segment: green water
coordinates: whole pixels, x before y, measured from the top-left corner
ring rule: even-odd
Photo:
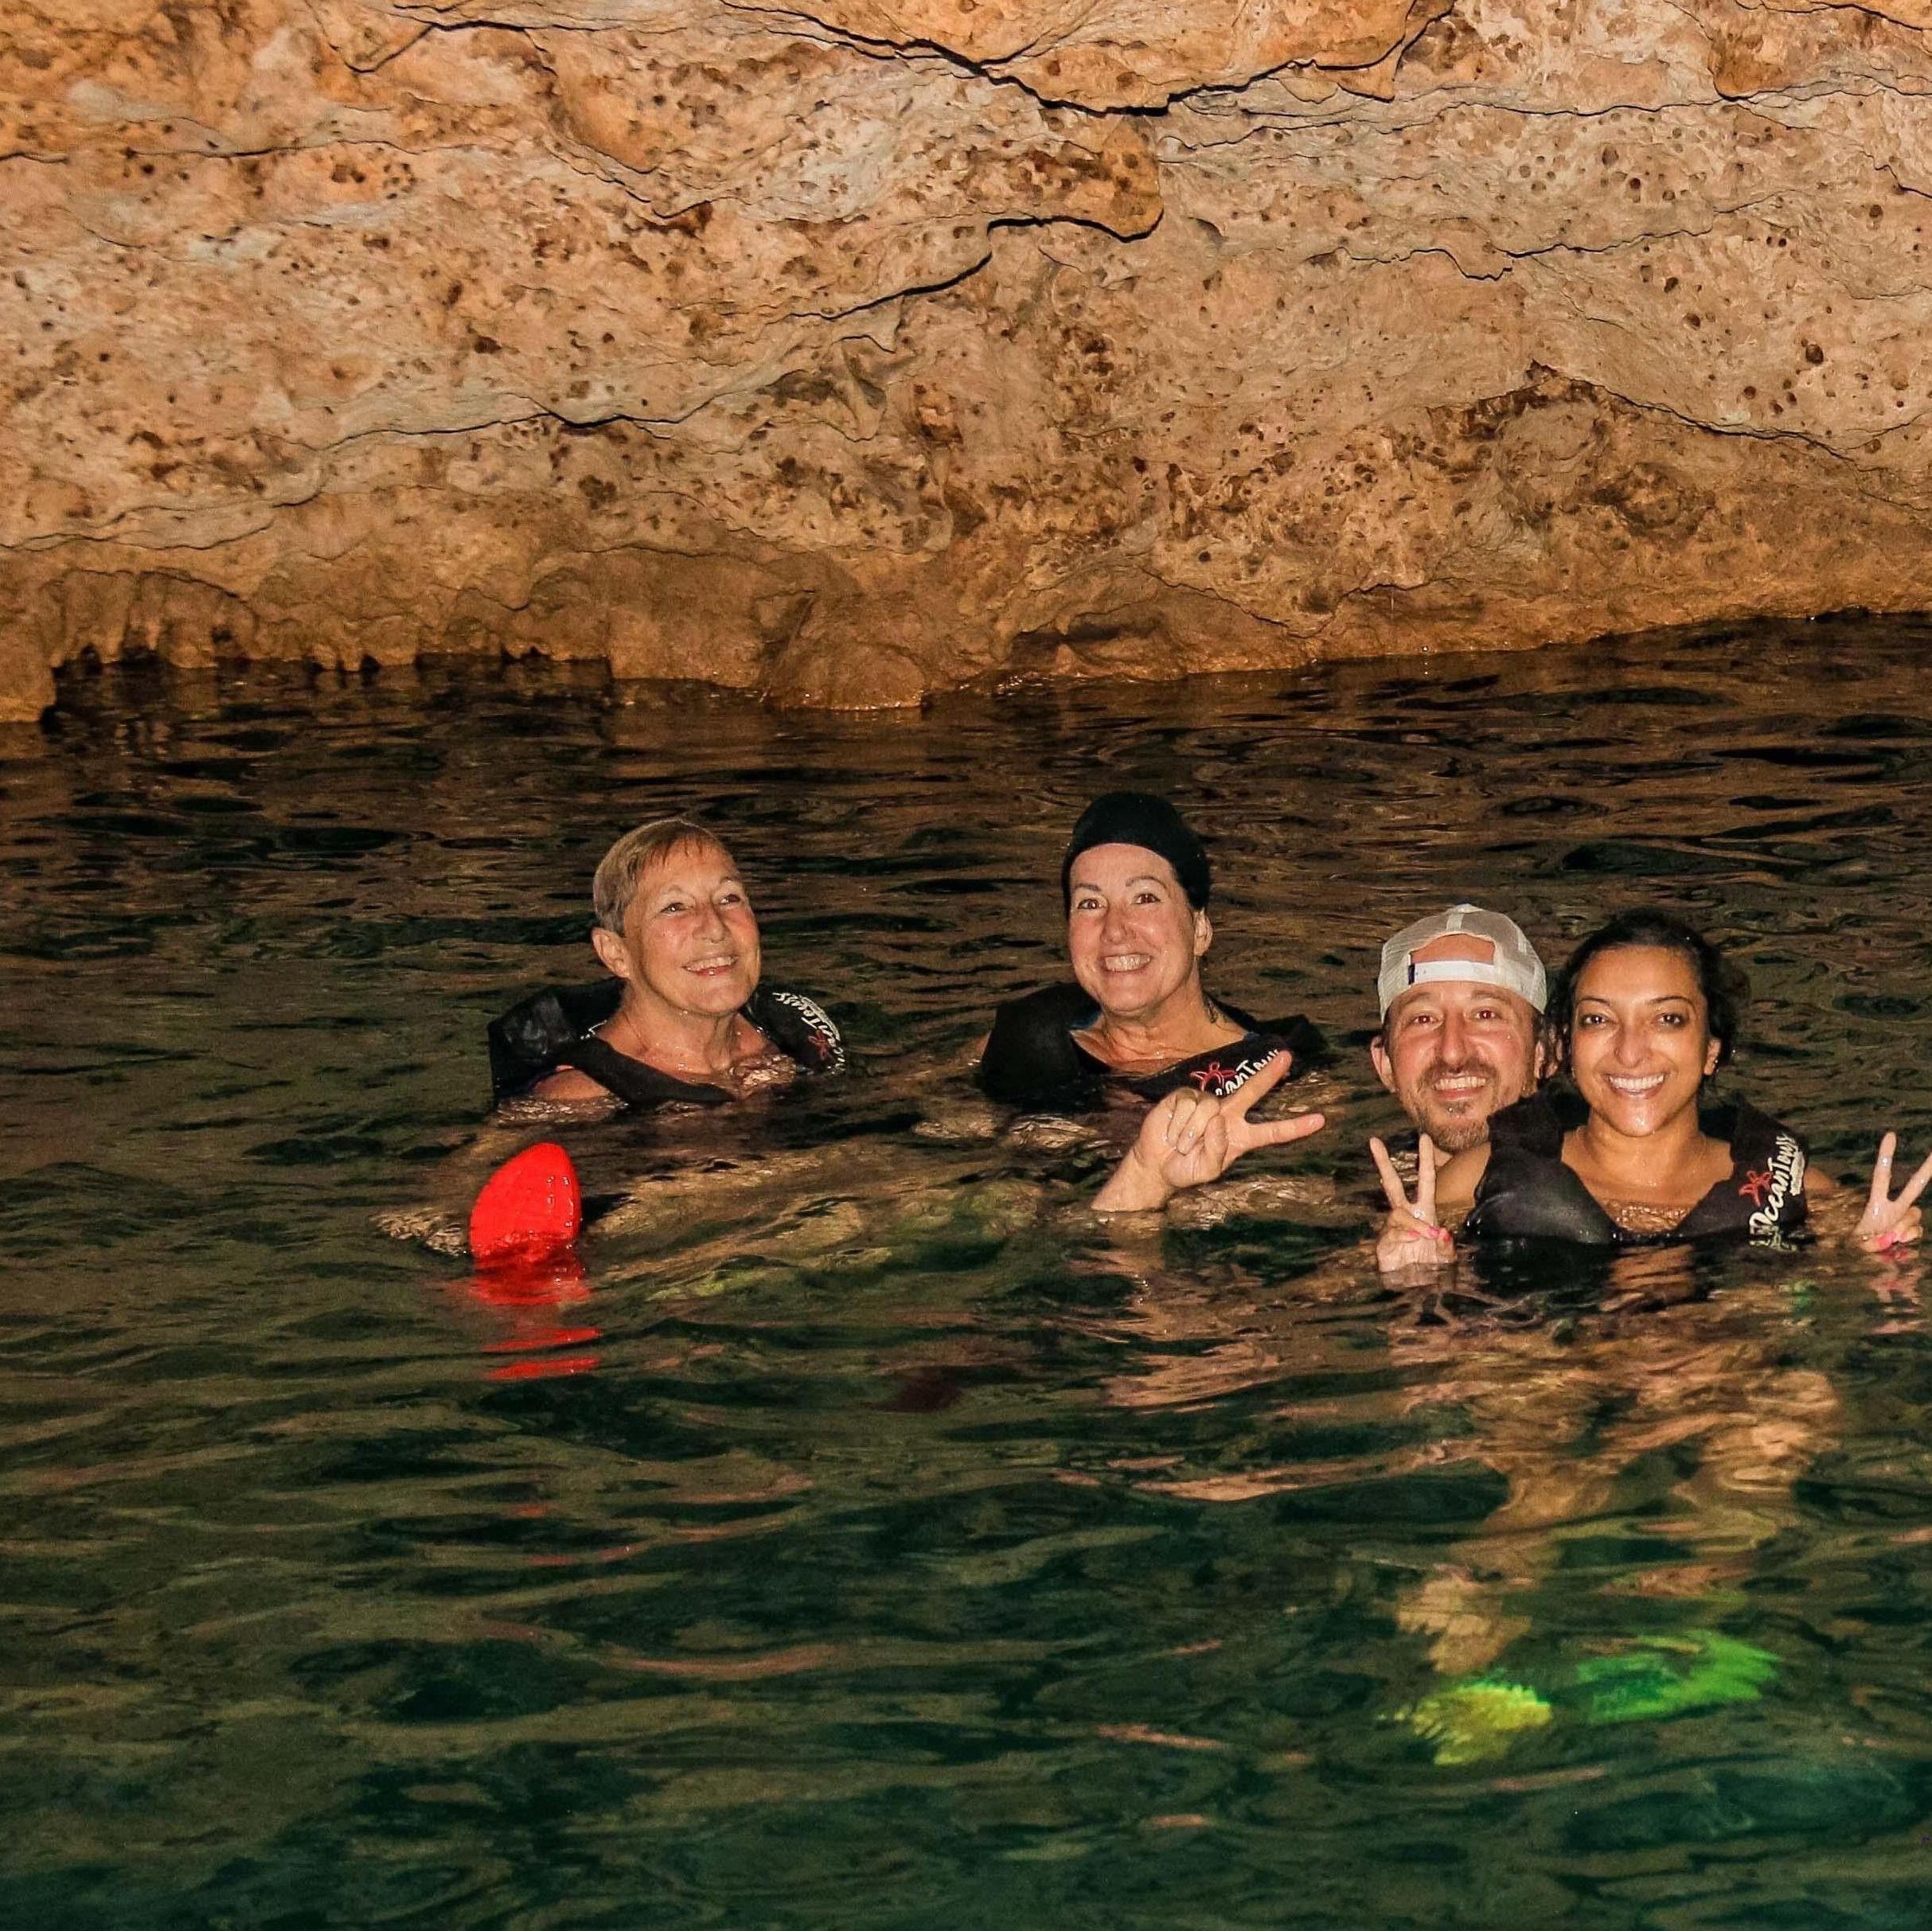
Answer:
[[[1390,1124],[1363,1055],[1378,942],[1415,914],[1466,892],[1512,910],[1552,954],[1614,906],[1662,898],[1733,946],[1760,992],[1733,1080],[1851,1174],[1888,1124],[1914,1161],[1932,1145],[1926,1061],[1932,984],[1932,627],[1843,622],[1548,657],[954,702],[921,719],[802,719],[705,698],[627,705],[580,677],[475,670],[363,685],[269,677],[76,680],[49,730],[0,735],[0,1101],[8,1126],[0,1243],[0,1923],[10,1927],[1255,1926],[1914,1927],[1932,1924],[1932,1363],[1915,1261],[1883,1269],[1832,1250],[1658,1263],[1613,1280],[1485,1281],[1428,1306],[1383,1295],[1364,1256],[1365,1133]],[[587,1245],[583,1293],[557,1304],[492,1302],[454,1262],[376,1231],[380,1213],[449,1195],[486,1091],[482,1024],[528,987],[584,972],[588,873],[617,830],[668,809],[697,809],[732,840],[763,916],[767,976],[816,993],[845,1024],[857,1070],[769,1119],[603,1124],[568,1134],[592,1191],[634,1197]],[[958,1071],[997,998],[1058,975],[1058,844],[1087,795],[1122,782],[1169,790],[1197,816],[1220,869],[1210,985],[1251,1009],[1309,1011],[1338,1044],[1326,1133],[1266,1165],[1272,1180],[1148,1238],[1110,1234],[1079,1208],[1107,1157],[1088,1141],[998,1134]]]

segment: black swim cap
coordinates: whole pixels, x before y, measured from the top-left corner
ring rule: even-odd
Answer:
[[[1105,844],[1122,843],[1146,848],[1168,860],[1192,909],[1204,910],[1210,895],[1212,880],[1208,861],[1202,843],[1172,804],[1151,794],[1126,790],[1108,793],[1094,800],[1082,813],[1068,841],[1062,864],[1063,898],[1070,908],[1071,869],[1077,858],[1087,850]]]

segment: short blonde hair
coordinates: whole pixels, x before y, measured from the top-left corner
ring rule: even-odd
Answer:
[[[650,821],[623,834],[608,849],[597,867],[591,887],[595,925],[622,937],[626,918],[645,871],[683,847],[695,845],[713,848],[729,859],[728,849],[715,833],[693,821],[679,816]]]

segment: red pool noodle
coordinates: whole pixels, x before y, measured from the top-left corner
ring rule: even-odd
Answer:
[[[528,1148],[499,1168],[482,1188],[471,1210],[468,1240],[473,1259],[485,1267],[537,1259],[564,1250],[575,1240],[583,1225],[581,1187],[574,1166],[564,1149],[553,1142],[542,1142]]]

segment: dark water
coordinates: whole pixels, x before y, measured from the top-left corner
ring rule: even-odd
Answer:
[[[7,1186],[0,1195],[0,1922],[10,1926],[1270,1926],[1906,1927],[1932,1924],[1932,1367],[1915,1265],[1745,1254],[1429,1312],[1380,1295],[1360,1246],[1364,1133],[1388,1123],[1361,1060],[1378,942],[1420,911],[1467,892],[1512,908],[1553,953],[1614,906],[1662,897],[1735,946],[1760,989],[1736,1082],[1850,1173],[1882,1125],[1930,1147],[1932,628],[1839,623],[1551,656],[956,704],[917,720],[775,716],[716,700],[630,707],[569,676],[466,673],[390,683],[81,681],[53,731],[0,737]],[[531,984],[579,974],[588,873],[618,829],[666,809],[696,808],[731,837],[763,909],[769,975],[822,996],[857,1044],[857,1075],[767,1124],[605,1125],[572,1137],[593,1189],[634,1187],[573,1300],[501,1305],[451,1262],[374,1231],[376,1213],[445,1192],[484,1093],[482,1021]],[[1251,1008],[1309,1010],[1341,1042],[1328,1134],[1274,1163],[1290,1184],[1138,1239],[1083,1215],[1099,1152],[984,1137],[955,1067],[997,997],[1056,973],[1057,844],[1087,795],[1124,782],[1170,790],[1197,811],[1222,877],[1212,984]]]

